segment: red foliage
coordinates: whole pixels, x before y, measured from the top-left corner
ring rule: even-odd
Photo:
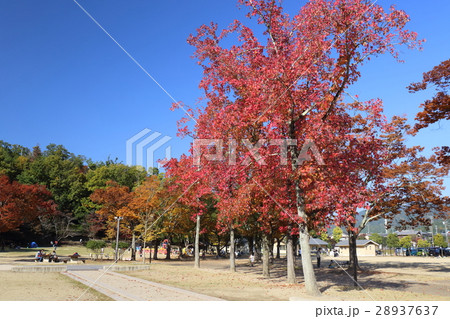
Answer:
[[[447,89],[450,84],[450,59],[440,63],[440,64],[436,66],[430,71],[423,74],[423,81],[416,83],[412,83],[408,88],[411,92],[415,92],[427,89],[431,86],[435,87],[437,91],[436,95],[430,100],[425,101],[421,106],[424,111],[419,112],[416,117],[417,123],[414,128],[417,131],[431,124],[443,119],[450,120],[450,96],[447,91]]]
[[[16,229],[23,224],[35,221],[38,217],[51,214],[56,214],[57,212],[56,204],[52,200],[52,194],[42,185],[27,185],[21,184],[15,181],[10,182],[7,176],[0,176],[0,233]]]
[[[320,229],[332,222],[336,215],[351,219],[346,212],[354,210],[354,205],[362,208],[371,197],[360,171],[377,179],[381,176],[386,151],[378,133],[388,127],[382,112],[382,101],[376,100],[363,103],[343,104],[343,94],[348,86],[356,82],[360,76],[360,66],[374,56],[388,52],[398,59],[397,45],[405,45],[411,48],[421,45],[416,34],[404,28],[409,19],[405,12],[392,8],[386,13],[381,6],[362,0],[311,0],[292,18],[285,14],[276,0],[239,0],[240,4],[249,8],[248,18],[257,18],[257,23],[263,27],[265,39],[260,40],[252,30],[237,20],[228,28],[219,32],[217,24],[203,25],[187,41],[196,48],[195,55],[205,72],[199,86],[204,90],[206,105],[195,112],[198,116],[192,132],[188,132],[185,118],[181,120],[182,134],[188,134],[197,139],[207,139],[223,141],[213,147],[191,148],[191,157],[185,157],[177,164],[187,163],[182,176],[185,191],[192,180],[199,180],[201,191],[213,193],[218,199],[221,213],[230,224],[258,212],[261,229],[266,230],[272,226],[274,218],[298,222],[301,235],[306,239],[310,229]],[[312,273],[311,261],[308,254],[302,261],[305,271]],[[239,41],[230,47],[227,37],[234,35]],[[196,167],[189,161],[199,157],[200,165]],[[311,140],[315,147],[304,150]],[[212,160],[210,154],[224,154]],[[280,150],[285,146],[285,157]]]

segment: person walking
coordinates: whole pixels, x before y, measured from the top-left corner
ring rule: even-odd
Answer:
[[[253,267],[254,265],[255,257],[253,251],[250,255],[249,260],[250,262],[250,266]]]

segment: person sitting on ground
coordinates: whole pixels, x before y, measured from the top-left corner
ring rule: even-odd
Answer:
[[[50,261],[57,262],[58,262],[58,256],[56,255],[56,251],[53,251],[50,256]]]
[[[43,261],[43,257],[42,250],[40,250],[36,253],[35,258],[35,260],[41,262]]]

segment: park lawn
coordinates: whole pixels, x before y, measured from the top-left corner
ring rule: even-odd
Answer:
[[[318,274],[319,286],[322,291],[322,296],[318,298],[311,298],[306,293],[299,275],[299,283],[294,285],[286,284],[284,274],[286,270],[282,266],[272,270],[272,279],[263,279],[260,264],[256,267],[248,267],[246,261],[238,260],[238,269],[237,273],[230,273],[227,269],[228,260],[208,260],[201,263],[201,269],[195,269],[191,263],[157,261],[152,263],[150,270],[142,271],[126,272],[127,275],[133,276],[143,279],[181,288],[227,300],[236,300],[245,301],[288,300],[292,298],[299,300],[362,300],[390,301],[399,300],[403,301],[426,300],[450,300],[450,294],[435,294],[435,291],[428,289],[413,289],[399,288],[406,278],[388,273],[369,273],[363,279],[365,290],[356,290],[348,280],[341,283],[339,279],[342,274],[337,273],[337,270],[321,269]],[[419,278],[431,282],[442,278],[437,277],[429,278],[425,274]],[[339,280],[331,282],[326,278],[331,276]],[[393,283],[398,284],[397,289],[390,288]],[[378,282],[374,285],[367,285],[372,281]]]
[[[0,271],[0,301],[73,301],[77,300],[84,301],[107,301],[112,299],[94,290],[90,289],[86,291],[88,287],[59,273],[22,273],[6,271]]]

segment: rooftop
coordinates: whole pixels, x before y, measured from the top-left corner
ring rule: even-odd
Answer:
[[[377,245],[379,244],[371,240],[356,240],[356,245],[359,246],[364,246],[370,243],[372,243]],[[345,241],[341,241],[335,246],[338,247],[342,247],[349,246],[349,241],[347,240],[343,240]]]

